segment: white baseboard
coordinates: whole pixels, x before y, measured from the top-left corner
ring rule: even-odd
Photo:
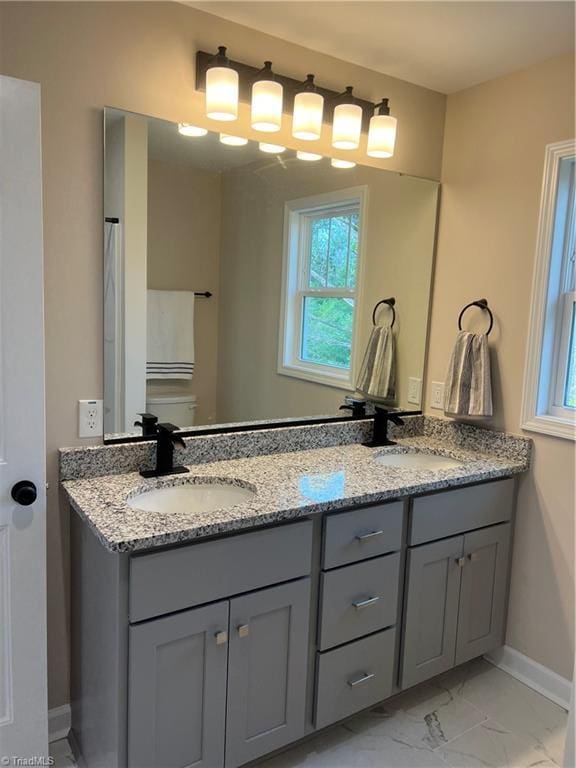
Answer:
[[[535,661],[509,646],[506,645],[485,656],[485,659],[565,709],[569,711],[572,686],[572,682],[564,678],[555,672]]]
[[[71,726],[71,709],[69,703],[56,708],[50,709],[48,713],[48,723],[49,741],[53,742],[67,737]]]

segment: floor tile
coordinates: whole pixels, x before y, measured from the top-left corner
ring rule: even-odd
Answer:
[[[534,768],[554,768],[555,764],[552,760],[545,757],[530,741],[511,733],[495,722],[488,720],[460,736],[448,744],[439,748],[438,752],[451,768]]]
[[[567,715],[565,710],[501,670],[483,660],[479,660],[473,664],[451,671],[434,682],[435,686],[459,696],[485,713],[488,717],[501,725],[505,729],[532,743],[545,757],[561,765],[563,756]]]

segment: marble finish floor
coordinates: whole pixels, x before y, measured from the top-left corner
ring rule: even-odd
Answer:
[[[401,694],[382,705],[326,730],[303,743],[258,763],[258,768],[447,768],[544,768],[562,765],[567,714],[563,709],[484,660],[479,659]],[[66,739],[50,745],[56,768],[67,768],[76,765]]]

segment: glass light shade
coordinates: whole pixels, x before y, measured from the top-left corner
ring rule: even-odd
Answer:
[[[324,104],[324,98],[321,94],[310,91],[305,91],[297,94],[294,99],[292,130],[292,135],[296,138],[303,140],[318,140],[321,134]]]
[[[238,104],[239,82],[238,73],[231,67],[210,67],[206,72],[206,116],[212,119],[222,121],[232,121],[238,118]]]
[[[349,169],[355,167],[356,163],[352,161],[344,160],[335,158],[331,158],[331,166],[335,168],[342,169]]]
[[[253,129],[264,132],[275,132],[280,130],[282,118],[283,96],[283,88],[281,84],[272,80],[261,80],[255,82],[252,87],[251,110],[251,125]]]
[[[179,133],[185,136],[190,137],[200,137],[204,136],[208,133],[207,129],[202,128],[188,123],[178,123],[178,129]]]
[[[395,144],[397,125],[397,121],[395,117],[388,115],[374,115],[370,121],[367,150],[367,155],[376,158],[389,158],[393,156]]]
[[[301,160],[308,161],[317,161],[322,159],[322,155],[314,153],[306,152],[298,150],[296,153],[297,158]]]
[[[334,110],[332,132],[332,146],[339,149],[345,149],[350,150],[358,148],[360,141],[363,114],[362,109],[358,104],[338,104]]]
[[[221,143],[231,146],[244,146],[249,143],[247,138],[226,134],[224,133],[220,133],[219,139]]]
[[[285,151],[286,147],[279,145],[261,142],[259,144],[259,149],[263,152],[273,154],[279,154]]]

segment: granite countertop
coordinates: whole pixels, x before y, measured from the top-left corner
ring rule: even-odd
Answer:
[[[473,443],[464,447],[460,444],[447,442],[438,435],[406,437],[390,448],[368,448],[358,443],[324,448],[189,465],[190,474],[144,480],[137,472],[61,481],[73,508],[88,524],[105,547],[114,552],[139,551],[152,548],[299,518],[362,504],[376,503],[404,496],[514,475],[526,471],[529,466],[529,453],[512,450],[505,456],[480,451]],[[145,490],[175,484],[201,482],[223,479],[255,491],[255,497],[233,507],[199,514],[163,514],[134,510],[127,503],[127,499]],[[451,469],[435,470],[391,467],[379,464],[373,459],[381,453],[413,452],[418,450],[462,461],[462,465]]]

